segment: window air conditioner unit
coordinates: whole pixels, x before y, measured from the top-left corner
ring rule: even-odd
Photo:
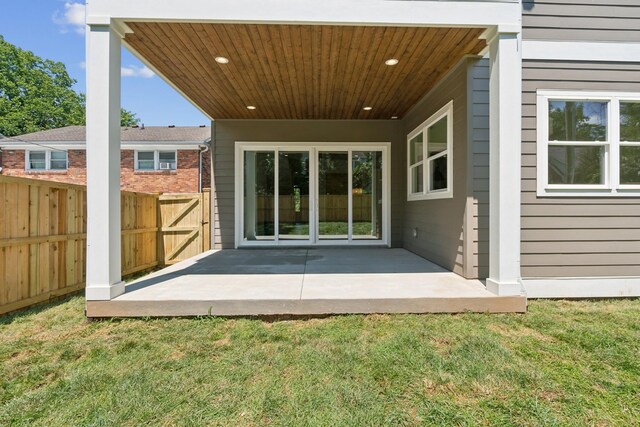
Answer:
[[[160,162],[159,166],[161,170],[170,170],[174,169],[174,166],[175,164],[171,162]]]

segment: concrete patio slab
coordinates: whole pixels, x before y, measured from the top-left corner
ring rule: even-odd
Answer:
[[[526,310],[526,297],[499,297],[487,291],[483,283],[477,280],[468,280],[403,249],[351,248],[318,248],[320,249],[233,250],[211,251],[151,274],[128,284],[124,294],[110,301],[88,301],[87,306],[87,317],[191,316],[196,315],[245,316],[250,315],[315,315],[351,313],[411,313],[472,311],[487,312],[521,312]]]
[[[299,299],[302,290],[303,274],[278,274],[266,275],[257,281],[255,275],[243,275],[213,274],[205,278],[201,275],[195,275],[164,277],[162,276],[156,279],[148,279],[144,285],[134,291],[129,290],[117,300],[127,301],[162,300],[166,301],[177,300],[191,301],[204,300],[238,300],[247,299],[252,300]],[[138,282],[138,286],[142,283]]]
[[[321,275],[305,274],[301,299],[322,299],[333,298],[348,299],[423,298],[443,297],[454,298],[463,296],[468,297],[494,297],[495,295],[487,291],[481,282],[468,280],[449,272],[450,273],[429,273],[429,282],[425,283],[424,273],[405,273],[401,274],[391,273],[369,274],[327,274]]]

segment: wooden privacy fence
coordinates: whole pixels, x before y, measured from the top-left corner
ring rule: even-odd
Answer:
[[[86,188],[82,186],[21,178],[0,176],[0,314],[12,311],[80,290],[85,286],[86,266]],[[127,275],[165,264],[165,235],[175,231],[165,231],[161,206],[167,196],[153,194],[122,192],[121,201],[122,241],[122,275]],[[208,205],[209,193],[186,196],[195,198],[201,210],[199,219],[200,227],[195,240],[192,235],[189,240],[178,248],[171,246],[172,262],[186,258],[209,248]],[[180,216],[174,225],[184,226],[185,216]]]
[[[158,196],[153,194],[121,192],[121,263],[122,275],[124,276],[155,267],[159,264],[157,247],[158,237]]]

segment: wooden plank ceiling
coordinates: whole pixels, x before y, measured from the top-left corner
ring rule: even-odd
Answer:
[[[214,119],[389,119],[393,116],[401,117],[422,97],[466,54],[477,54],[486,44],[479,39],[482,29],[468,28],[430,28],[225,24],[129,22],[133,33],[127,34],[125,42],[139,53]],[[385,65],[385,59],[397,58],[400,62],[394,66]],[[219,56],[229,58],[229,64],[219,64],[214,59]],[[247,109],[248,105],[256,106],[254,110]],[[373,107],[369,112],[363,107]]]

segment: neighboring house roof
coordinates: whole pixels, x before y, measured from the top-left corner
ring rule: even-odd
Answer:
[[[121,129],[121,141],[123,147],[154,145],[167,146],[167,145],[186,146],[200,145],[208,143],[211,137],[211,127],[203,126],[204,127],[148,126],[146,127],[125,127]],[[86,126],[68,126],[61,128],[48,130],[12,137],[0,138],[0,147],[19,149],[29,145],[49,145],[75,147],[81,149],[85,145],[86,137]]]

